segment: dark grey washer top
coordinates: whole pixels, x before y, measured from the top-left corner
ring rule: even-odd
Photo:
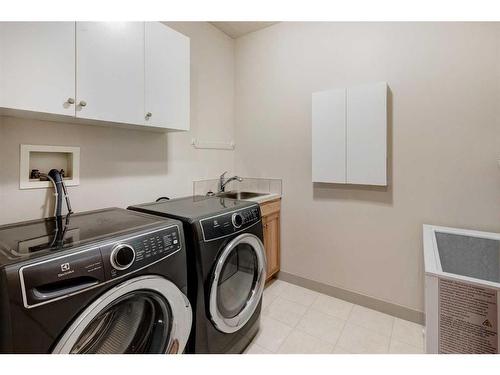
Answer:
[[[0,265],[7,264],[2,255],[4,255],[9,259],[19,258],[28,259],[41,256],[49,252],[64,250],[93,242],[111,238],[120,235],[150,227],[165,225],[166,219],[118,208],[103,209],[72,214],[66,227],[66,231],[61,243],[54,242],[56,234],[61,232],[56,230],[56,221],[54,217],[16,223],[0,226]]]
[[[492,282],[500,282],[500,241],[498,240],[460,235],[441,232],[435,232],[439,256],[442,268],[444,272],[475,278]]]

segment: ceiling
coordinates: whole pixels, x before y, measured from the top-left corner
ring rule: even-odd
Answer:
[[[209,22],[213,25],[219,29],[232,38],[237,38],[247,34],[275,24],[276,22]]]

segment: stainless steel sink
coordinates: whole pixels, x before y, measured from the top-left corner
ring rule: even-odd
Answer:
[[[243,191],[241,192],[231,191],[229,192],[222,192],[217,194],[218,197],[243,200],[248,199],[255,198],[261,196],[268,195],[265,193],[247,192]]]

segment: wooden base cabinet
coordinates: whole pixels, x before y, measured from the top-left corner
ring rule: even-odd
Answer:
[[[264,244],[266,252],[267,262],[267,272],[266,281],[274,277],[280,269],[280,207],[281,199],[271,201],[262,203],[261,206],[262,221],[264,234]]]

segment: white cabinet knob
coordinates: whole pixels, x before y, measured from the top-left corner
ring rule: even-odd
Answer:
[[[84,107],[87,105],[86,101],[81,100],[79,103],[79,106]]]
[[[75,103],[75,99],[70,97],[70,98],[67,99],[67,103],[72,105],[73,104]]]

